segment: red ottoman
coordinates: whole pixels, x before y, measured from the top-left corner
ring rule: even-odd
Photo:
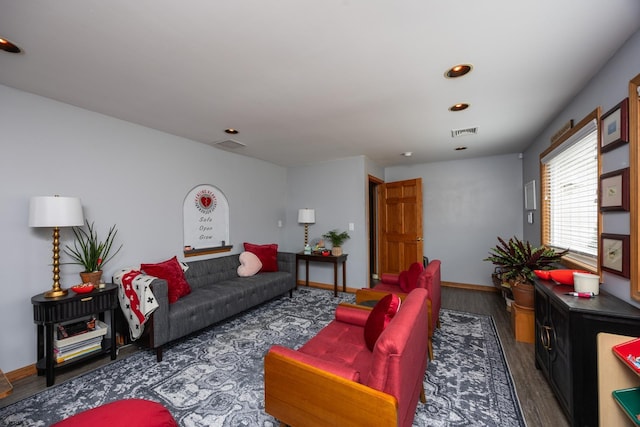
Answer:
[[[84,411],[64,420],[54,424],[50,427],[103,427],[179,427],[171,414],[165,407],[158,403],[141,399],[124,399],[99,406],[95,408]]]

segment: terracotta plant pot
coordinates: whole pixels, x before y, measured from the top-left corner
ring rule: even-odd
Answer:
[[[84,283],[92,283],[97,287],[101,282],[101,277],[103,272],[100,269],[99,271],[87,272],[81,272],[80,275],[83,284]]]
[[[515,303],[519,306],[525,308],[534,308],[534,287],[532,284],[523,282],[516,282],[511,283],[511,288]]]

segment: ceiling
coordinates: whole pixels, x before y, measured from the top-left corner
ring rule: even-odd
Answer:
[[[0,51],[0,83],[15,88],[207,144],[233,139],[246,146],[229,150],[287,167],[363,154],[381,166],[442,161],[523,151],[640,25],[640,3],[636,0],[469,0],[447,1],[419,0],[198,0],[178,1],[156,0],[0,0],[0,35],[24,49],[20,55]],[[445,70],[458,63],[473,64],[473,71],[463,78],[445,79]],[[477,127],[477,134],[452,138],[452,130]],[[471,103],[467,110],[452,113],[448,108],[458,102]],[[238,135],[226,135],[225,128],[238,128]],[[411,158],[399,155],[407,150],[414,153]],[[455,151],[459,145],[469,149]]]

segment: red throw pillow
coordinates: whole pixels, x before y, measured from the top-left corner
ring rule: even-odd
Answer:
[[[415,262],[410,265],[410,269],[406,271],[404,283],[401,276],[400,277],[399,285],[404,292],[408,293],[417,287],[418,280],[420,275],[423,271],[424,267],[422,263]]]
[[[148,275],[167,280],[168,284],[168,296],[170,305],[183,296],[188,295],[191,291],[190,286],[186,280],[181,266],[176,257],[174,256],[173,258],[157,264],[141,264],[141,269]]]
[[[364,331],[365,342],[370,351],[372,351],[379,336],[399,310],[401,302],[400,298],[394,294],[389,294],[379,300],[372,310],[365,324]]]
[[[278,271],[277,254],[278,249],[278,245],[274,244],[258,245],[246,242],[245,241],[244,246],[245,251],[252,252],[258,257],[262,264],[261,272],[274,272]]]

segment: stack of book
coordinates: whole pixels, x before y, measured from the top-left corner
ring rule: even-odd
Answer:
[[[54,340],[54,355],[57,363],[66,362],[91,353],[102,350],[102,340],[107,332],[108,326],[103,322],[93,319],[94,320],[77,322],[65,325],[59,324],[57,328],[56,337]]]

